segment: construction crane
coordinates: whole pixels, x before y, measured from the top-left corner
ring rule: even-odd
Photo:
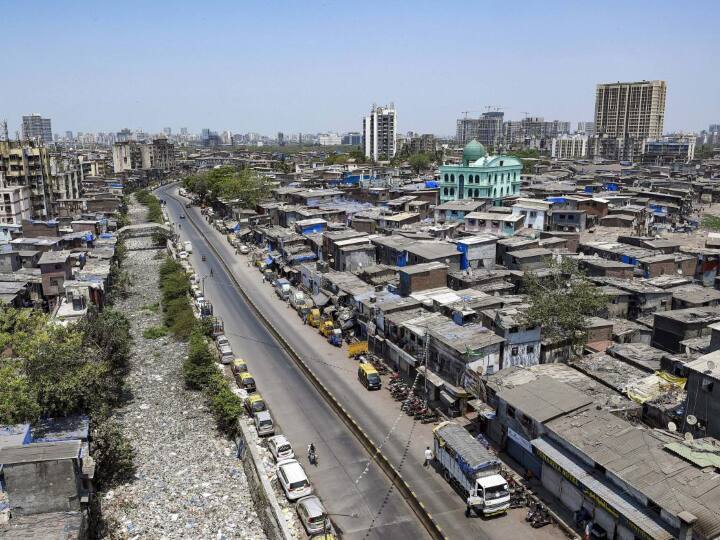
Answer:
[[[521,111],[521,113],[525,115],[525,118],[528,118],[530,114],[530,112],[525,111]]]
[[[467,119],[469,113],[475,113],[480,112],[482,111],[474,110],[470,110],[466,111],[461,111],[461,115],[462,113],[464,115],[464,119]]]

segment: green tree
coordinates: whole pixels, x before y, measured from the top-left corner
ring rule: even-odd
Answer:
[[[269,196],[270,184],[267,177],[251,169],[246,168],[239,171],[231,167],[221,167],[216,169],[187,177],[184,181],[184,186],[201,197],[204,201],[211,201],[219,198],[237,200],[245,207],[252,208],[260,201]]]
[[[424,153],[415,153],[408,158],[409,164],[415,173],[415,174],[419,174],[420,172],[429,168],[431,161],[429,157]]]
[[[0,424],[13,424],[31,421],[39,417],[41,410],[26,378],[22,372],[21,362],[17,360],[6,360],[0,367]]]
[[[530,307],[523,313],[523,324],[528,327],[541,326],[543,338],[555,341],[569,342],[576,353],[580,351],[587,338],[586,327],[587,317],[596,315],[606,307],[608,298],[579,269],[575,261],[564,259],[560,262],[553,261],[549,262],[549,273],[541,277],[533,272],[526,272],[523,279],[523,287],[529,298]]]
[[[522,172],[526,174],[530,174],[534,172],[535,166],[540,156],[538,149],[528,149],[526,150],[516,150],[508,152],[506,155],[514,156],[521,160],[523,167]]]
[[[105,491],[133,478],[135,472],[134,455],[132,447],[115,421],[109,418],[104,418],[100,421],[93,422],[92,439],[93,457],[96,463],[96,471],[94,483],[98,490]]]
[[[356,163],[365,163],[366,161],[366,157],[362,149],[359,148],[351,150],[348,154],[350,158],[355,160]]]

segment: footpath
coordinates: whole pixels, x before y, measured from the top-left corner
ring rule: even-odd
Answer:
[[[130,319],[133,342],[127,386],[131,396],[127,404],[115,414],[135,453],[136,475],[129,482],[103,495],[100,504],[106,527],[106,539],[178,539],[183,538],[266,539],[241,463],[236,457],[234,444],[220,435],[201,395],[185,390],[180,367],[186,354],[186,344],[178,342],[169,336],[146,340],[142,335],[148,328],[162,326],[158,272],[164,257],[165,249],[149,249],[153,239],[133,239],[122,267],[130,272],[131,284],[128,298],[116,301],[116,307]],[[147,222],[145,207],[133,200],[128,209],[132,224]]]

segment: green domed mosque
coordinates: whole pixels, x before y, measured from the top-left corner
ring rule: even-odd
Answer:
[[[491,198],[499,205],[501,197],[518,195],[520,190],[522,163],[519,159],[511,156],[501,155],[493,156],[488,154],[484,146],[474,138],[464,146],[462,165],[444,165],[440,167],[440,204],[450,201],[463,199],[486,198]]]

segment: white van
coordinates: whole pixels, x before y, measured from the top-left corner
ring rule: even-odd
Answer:
[[[184,249],[187,253],[192,253],[192,245],[190,241],[185,241],[183,245]]]

